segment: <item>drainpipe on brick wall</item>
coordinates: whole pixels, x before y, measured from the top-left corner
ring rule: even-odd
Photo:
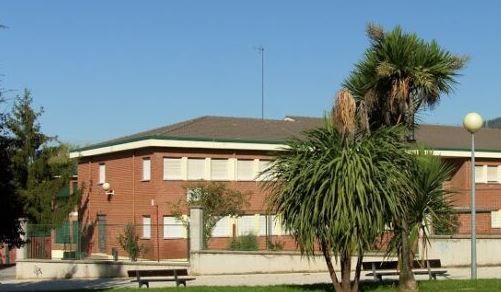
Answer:
[[[132,157],[132,209],[133,225],[135,226],[136,221],[134,220],[136,219],[135,214],[135,152],[133,152]]]

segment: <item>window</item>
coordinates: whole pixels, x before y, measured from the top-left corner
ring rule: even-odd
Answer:
[[[484,166],[482,165],[476,165],[475,168],[475,182],[478,183],[482,183],[486,182],[486,177],[484,175]]]
[[[213,231],[212,232],[212,237],[230,237],[231,235],[230,217],[229,216],[225,216],[218,221],[214,227]]]
[[[229,164],[227,159],[211,159],[211,179],[214,180],[229,180]]]
[[[500,183],[501,181],[499,173],[499,167],[496,165],[476,165],[475,168],[475,182],[478,183]]]
[[[143,175],[142,180],[147,181],[149,181],[151,178],[151,162],[150,158],[144,158],[143,161]]]
[[[238,217],[237,223],[238,235],[245,235],[250,233],[257,234],[256,229],[255,215],[245,215],[243,216]]]
[[[237,180],[248,181],[253,180],[255,179],[254,170],[253,165],[254,167],[254,161],[252,160],[237,160]]]
[[[205,167],[205,159],[199,159],[189,158],[188,161],[187,169],[188,175],[188,180],[200,180],[204,179]]]
[[[496,166],[489,166],[491,165],[487,166],[487,182],[499,182],[498,169],[498,167]]]
[[[491,228],[501,228],[501,210],[497,210],[499,211],[492,211],[491,214]]]
[[[104,163],[100,163],[102,164],[99,164],[99,184],[104,184],[106,181],[106,165]]]
[[[186,228],[182,221],[174,217],[170,216],[164,216],[163,219],[163,235],[165,239],[180,238],[185,238],[186,236]]]
[[[271,180],[271,177],[273,177],[269,174],[263,174],[261,175],[262,172],[268,169],[271,165],[271,161],[267,160],[259,160],[258,169],[258,179],[263,180]]]
[[[264,236],[265,236],[267,232],[267,227],[268,229],[268,235],[279,235],[277,227],[278,227],[277,222],[278,224],[276,216],[272,215],[260,215],[259,218],[259,235]]]
[[[143,216],[143,231],[142,238],[148,239],[151,238],[151,220],[150,216]]]
[[[164,158],[164,172],[163,176],[164,180],[180,180],[182,179],[182,175],[181,171],[182,167],[182,159],[180,158]]]

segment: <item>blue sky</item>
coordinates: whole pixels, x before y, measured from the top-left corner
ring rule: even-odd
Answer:
[[[496,1],[202,1],[33,1],[2,1],[0,5],[0,23],[9,27],[0,32],[0,70],[3,88],[8,88],[7,97],[13,97],[25,88],[31,88],[36,104],[45,108],[42,123],[43,130],[52,135],[57,135],[64,141],[84,145],[204,115],[260,117],[261,102],[259,45],[265,47],[265,118],[282,118],[286,115],[320,116],[331,107],[332,99],[341,83],[369,45],[364,31],[368,22],[379,23],[387,29],[400,25],[428,40],[435,39],[445,48],[455,53],[469,55],[471,59],[454,94],[444,97],[437,108],[423,117],[425,123],[460,124],[465,113],[478,110],[486,119],[501,116],[499,101],[501,93],[501,33],[500,4]]]

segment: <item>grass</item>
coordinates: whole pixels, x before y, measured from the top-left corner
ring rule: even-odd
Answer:
[[[152,288],[151,291],[189,291],[212,292],[285,292],[308,291],[315,292],[332,291],[332,286],[325,284],[314,284],[312,285],[288,285],[253,287],[242,286],[234,287],[200,287],[160,288]],[[452,280],[418,281],[420,291],[501,291],[501,279],[484,279],[475,281],[467,280]],[[380,283],[366,282],[361,287],[362,291],[397,291],[396,286],[397,282],[386,282]],[[135,291],[139,289],[135,288],[120,288],[112,290],[125,291]]]

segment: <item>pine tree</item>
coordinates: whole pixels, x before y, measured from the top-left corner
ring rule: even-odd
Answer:
[[[67,219],[68,213],[77,205],[78,194],[69,195],[62,198],[56,195],[69,186],[69,181],[74,172],[74,164],[68,157],[68,147],[58,142],[56,138],[45,135],[41,130],[39,118],[43,112],[42,108],[38,110],[34,109],[32,104],[33,100],[29,90],[25,90],[23,95],[17,97],[11,114],[7,119],[7,127],[10,132],[14,147],[12,158],[12,167],[17,195],[22,199],[24,215],[33,223],[42,224],[56,224],[61,223]]]

